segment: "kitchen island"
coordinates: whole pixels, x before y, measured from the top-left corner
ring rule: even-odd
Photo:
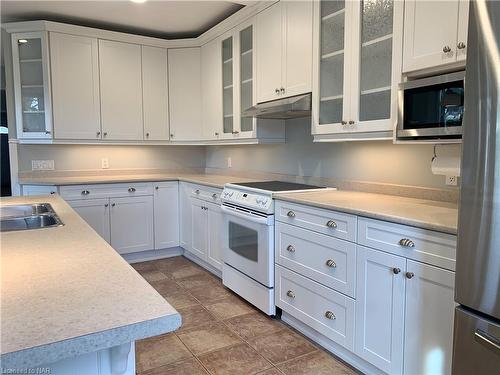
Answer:
[[[15,369],[25,371],[36,368],[50,374],[135,374],[134,341],[173,331],[181,326],[181,317],[173,307],[162,297],[106,242],[59,196],[2,198],[0,205],[42,203],[50,203],[64,225],[57,227],[1,233],[1,361],[2,373],[17,373]]]

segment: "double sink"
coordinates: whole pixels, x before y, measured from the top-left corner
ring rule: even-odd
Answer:
[[[13,205],[6,205],[0,206],[0,232],[17,231],[52,227],[56,227],[64,225],[49,203],[37,203],[33,204]]]

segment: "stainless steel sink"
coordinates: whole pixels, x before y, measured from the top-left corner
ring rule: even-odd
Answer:
[[[8,205],[0,207],[0,232],[27,230],[54,227],[55,227],[64,225],[53,209],[51,205],[47,203],[38,203],[40,204],[22,205]]]

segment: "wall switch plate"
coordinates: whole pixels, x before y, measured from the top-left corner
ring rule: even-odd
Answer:
[[[104,169],[108,169],[109,167],[109,159],[107,158],[102,158],[101,161],[101,168]]]
[[[54,160],[32,160],[32,169],[33,171],[38,170],[53,170],[55,169],[54,164]]]
[[[230,168],[232,167],[232,161],[231,157],[228,157],[227,160],[227,167]]]
[[[446,176],[446,180],[445,181],[446,185],[455,186],[457,185],[458,176]]]

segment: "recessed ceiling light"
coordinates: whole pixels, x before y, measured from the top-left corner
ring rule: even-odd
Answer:
[[[29,42],[25,39],[19,39],[18,42],[20,44],[24,44]]]
[[[148,0],[129,0],[135,3],[143,3],[147,1]]]

